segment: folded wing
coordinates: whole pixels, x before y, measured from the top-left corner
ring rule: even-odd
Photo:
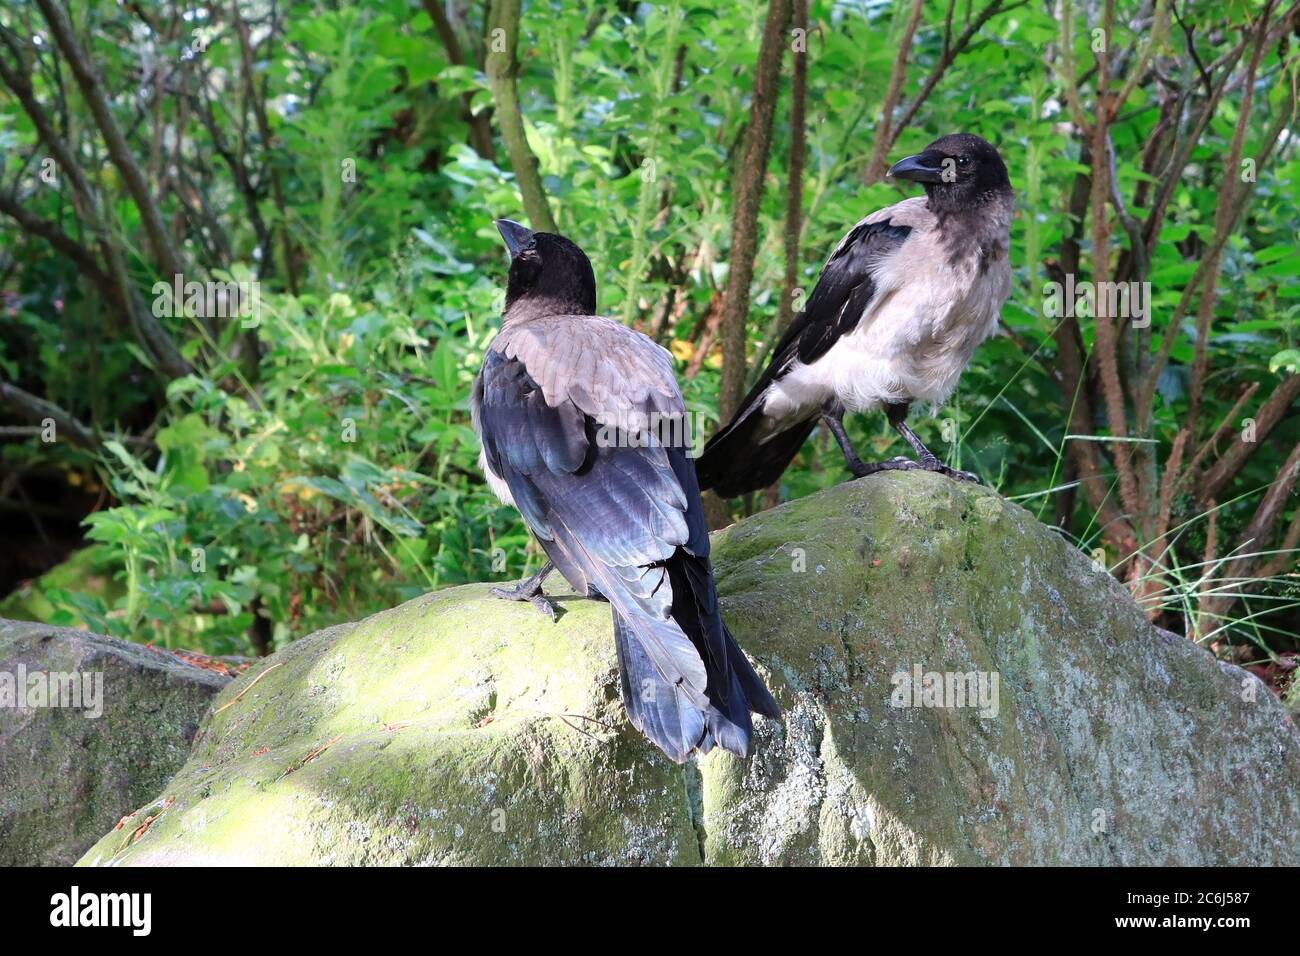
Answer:
[[[778,479],[815,425],[816,417],[783,423],[781,428],[760,421],[756,415],[770,386],[797,363],[810,364],[825,355],[842,337],[856,330],[878,294],[876,271],[882,261],[897,252],[913,231],[911,207],[906,203],[876,213],[856,225],[842,240],[826,263],[811,296],[778,343],[767,368],[741,404],[732,419],[710,439],[696,465],[701,488],[715,488],[724,498],[765,487]]]
[[[625,702],[632,721],[676,760],[717,743],[743,754],[750,732],[747,684],[757,685],[755,707],[776,713],[775,705],[722,624],[708,560],[709,541],[692,465],[684,444],[661,441],[684,421],[686,413],[666,351],[610,319],[568,316],[503,331],[488,352],[474,397],[487,466],[506,483],[524,518],[564,576],[579,590],[596,589],[613,604]]]

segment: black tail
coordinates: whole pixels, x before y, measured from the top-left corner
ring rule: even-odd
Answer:
[[[616,608],[614,615],[615,640],[620,669],[622,695],[630,721],[672,759],[682,763],[695,749],[707,754],[715,744],[739,756],[747,756],[752,732],[751,710],[774,719],[781,717],[779,707],[721,620],[708,560],[679,552],[666,564],[673,593],[671,617],[700,651],[707,673],[706,706],[701,708],[676,685],[664,679],[642,647],[638,637]],[[708,651],[709,647],[722,650],[721,659]]]
[[[720,497],[729,498],[766,487],[778,480],[818,422],[817,417],[792,423],[786,429],[767,436],[762,442],[758,441],[759,428],[766,422],[759,407],[747,411],[743,410],[733,420],[710,439],[696,463],[696,472],[701,490],[712,488]]]

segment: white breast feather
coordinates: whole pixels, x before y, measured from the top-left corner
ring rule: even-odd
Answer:
[[[866,412],[885,404],[918,401],[942,404],[951,394],[977,346],[995,330],[1002,305],[1010,291],[1010,275],[1005,256],[981,273],[974,255],[953,266],[943,248],[912,249],[882,261],[876,273],[877,291],[854,331],[840,338],[826,353],[809,365],[797,363],[770,388],[762,413],[778,420],[794,416],[805,417],[835,397],[851,412]]]
[[[486,451],[481,449],[479,459],[479,465],[485,476],[490,489],[502,503],[511,506],[516,505],[507,483],[491,469],[486,458]]]

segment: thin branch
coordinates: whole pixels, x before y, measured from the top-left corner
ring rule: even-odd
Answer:
[[[1117,215],[1129,238],[1130,246],[1129,250],[1133,260],[1132,275],[1136,281],[1144,281],[1147,277],[1149,270],[1148,254],[1141,230],[1141,223],[1128,212],[1120,191],[1117,174],[1115,150],[1109,126],[1104,133],[1109,172],[1111,200]]]
[[[112,298],[116,295],[111,279],[100,267],[91,250],[75,240],[55,224],[36,215],[23,208],[12,195],[0,194],[0,211],[14,219],[25,232],[43,238],[57,251],[68,258],[77,266],[78,270],[102,291],[107,291]]]
[[[241,67],[246,105],[251,110],[262,146],[270,154],[274,147],[274,139],[265,108],[265,79],[260,97],[254,83],[254,63],[253,52],[247,23],[243,21],[237,0],[232,5],[232,19],[239,42]],[[291,294],[297,296],[299,289],[299,283],[289,230],[287,208],[279,166],[272,157],[268,162],[272,200],[276,209],[286,283]],[[263,248],[263,257],[270,258],[274,254],[270,248]],[[274,4],[272,14],[271,36],[275,35]]]
[[[65,435],[69,442],[79,447],[96,452],[100,446],[99,440],[91,430],[75,418],[71,413],[48,401],[6,382],[0,382],[0,402],[22,420],[43,428],[47,421],[54,422],[56,439]]]
[[[1254,417],[1254,427],[1249,434],[1243,431],[1218,461],[1196,482],[1196,498],[1203,502],[1215,497],[1240,471],[1252,454],[1259,449],[1276,424],[1281,420],[1300,396],[1300,373],[1287,376],[1267,398]]]
[[[1187,135],[1176,141],[1167,165],[1161,175],[1157,192],[1145,225],[1148,251],[1153,251],[1168,207],[1182,180],[1182,176],[1193,152],[1215,112],[1233,74],[1236,64],[1245,50],[1247,41],[1244,37],[1233,49],[1225,53],[1221,78],[1214,87],[1209,98],[1203,103],[1189,129]]]
[[[463,117],[468,127],[470,144],[478,155],[487,160],[495,160],[490,120],[485,110],[475,114],[472,108],[472,92],[462,93]],[[423,6],[431,19],[450,63],[457,66],[465,65],[466,60],[453,26],[449,20],[442,0],[422,0]]]
[[[1238,173],[1249,118],[1254,104],[1255,80],[1263,53],[1269,20],[1277,0],[1269,0],[1260,18],[1256,33],[1256,41],[1246,73],[1238,116],[1221,185],[1215,219],[1216,238],[1223,235],[1223,242],[1216,242],[1205,270],[1205,280],[1198,311],[1196,339],[1190,389],[1189,423],[1194,427],[1199,415],[1208,363],[1208,336],[1213,317],[1222,250],[1235,224],[1233,212],[1236,194],[1248,192]]]
[[[1228,578],[1244,578],[1252,575],[1252,570],[1259,561],[1257,553],[1266,550],[1278,520],[1288,505],[1292,492],[1300,475],[1300,441],[1293,448],[1274,482],[1269,486],[1235,550],[1252,552],[1228,562],[1223,575]],[[1201,615],[1222,615],[1238,600],[1233,596],[1215,596],[1201,602],[1198,610]]]
[[[1111,113],[1109,107],[1110,56],[1108,49],[1097,51],[1098,74],[1096,89],[1095,121],[1091,126],[1092,178],[1090,202],[1092,225],[1092,281],[1098,289],[1110,281],[1109,247],[1110,229],[1106,208],[1110,193],[1110,167],[1107,144]],[[1125,395],[1120,376],[1118,360],[1118,321],[1103,304],[1105,300],[1099,296],[1096,301],[1094,324],[1095,348],[1101,381],[1103,404],[1111,436],[1118,438],[1128,436]],[[1121,504],[1131,516],[1141,516],[1143,508],[1134,467],[1132,446],[1126,442],[1116,442],[1111,453],[1117,470]],[[1106,0],[1103,10],[1103,28],[1107,36],[1111,33],[1113,17],[1113,0]]]
[[[1181,481],[1185,481],[1194,475],[1199,474],[1200,465],[1210,452],[1214,451],[1229,432],[1236,431],[1235,421],[1246,404],[1258,390],[1260,382],[1252,382],[1244,389],[1232,408],[1223,417],[1215,431],[1202,444],[1188,463]]]
[[[1091,140],[1092,133],[1079,93],[1080,82],[1078,77],[1073,48],[1073,11],[1070,0],[1060,0],[1059,18],[1060,22],[1058,44],[1062,69],[1059,73],[1062,87],[1072,119],[1080,131],[1084,140]]]
[[[948,68],[966,48],[979,29],[994,15],[1009,11],[1025,4],[1028,0],[1019,0],[1004,6],[1004,0],[992,0],[989,4],[981,10],[951,46],[946,48],[927,77],[915,99],[906,107],[897,124],[890,133],[887,153],[893,147],[902,131],[908,126],[918,110],[928,99]]]
[[[206,79],[200,83],[200,92],[192,98],[200,121],[211,137],[213,149],[223,160],[242,199],[261,252],[258,273],[259,278],[267,278],[275,259],[271,245],[272,239],[259,207],[260,197],[244,164],[242,153],[237,157],[227,141],[216,119],[208,93]]]
[[[96,240],[106,267],[102,272],[112,280],[103,290],[107,300],[116,302],[130,321],[146,351],[154,357],[162,373],[173,379],[192,370],[167,332],[149,310],[144,309],[130,281],[122,254],[116,239],[106,226],[95,191],[85,177],[70,147],[51,125],[49,112],[36,101],[30,81],[23,67],[25,57],[9,31],[0,28],[0,41],[19,59],[19,70],[14,70],[0,56],[0,79],[14,94],[31,120],[40,138],[72,185],[74,206]]]
[[[1186,24],[1174,6],[1171,11],[1184,35],[1186,47],[1197,69],[1207,96],[1212,94],[1213,84],[1210,73],[1205,66],[1195,47],[1194,34],[1195,27]]]
[[[1144,433],[1152,407],[1152,400],[1158,385],[1159,377],[1166,365],[1176,339],[1181,333],[1181,325],[1199,286],[1212,266],[1217,271],[1219,254],[1228,241],[1251,194],[1247,189],[1236,190],[1227,180],[1232,178],[1232,173],[1225,169],[1225,182],[1221,185],[1220,203],[1225,192],[1232,198],[1228,212],[1222,221],[1225,225],[1224,232],[1218,229],[1210,245],[1203,253],[1192,277],[1186,284],[1178,302],[1161,336],[1156,355],[1139,390],[1137,406],[1139,433]],[[1290,110],[1281,110],[1255,159],[1255,169],[1262,169],[1290,119],[1295,103],[1293,90]],[[1216,223],[1223,211],[1221,207],[1216,213]]]
[[[773,338],[779,337],[793,321],[793,296],[799,282],[800,240],[802,225],[803,174],[806,149],[806,90],[808,53],[804,50],[792,50],[792,70],[790,124],[791,134],[789,151],[784,232],[785,258],[784,287],[778,315],[778,327]],[[793,29],[804,31],[805,41],[808,27],[808,0],[794,0],[792,18]]]
[[[1300,508],[1297,508],[1286,530],[1276,555],[1269,561],[1255,570],[1255,577],[1262,579],[1274,578],[1285,572],[1294,572],[1296,565],[1296,553],[1300,546]]]
[[[864,174],[864,183],[869,185],[879,181],[884,174],[888,150],[894,141],[891,137],[892,118],[900,97],[912,44],[923,7],[923,0],[913,0],[911,10],[901,36],[882,107],[880,123]]]
[[[1130,71],[1120,91],[1111,104],[1112,117],[1117,114],[1144,76],[1156,48],[1162,44],[1169,24],[1170,12],[1168,6],[1169,0],[1156,0],[1153,21],[1147,40],[1143,45],[1136,64]]]
[[[77,41],[66,14],[56,0],[36,0],[57,45],[67,61],[105,142],[110,157],[120,173],[123,183],[138,209],[160,270],[167,277],[184,274],[185,270],[181,256],[169,237],[160,211],[151,194],[146,180],[114,118],[93,65]]]

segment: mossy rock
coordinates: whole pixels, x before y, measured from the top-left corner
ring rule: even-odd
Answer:
[[[70,629],[29,622],[0,620],[0,865],[70,865],[123,816],[155,795],[188,758],[196,733],[212,699],[231,678],[186,662],[167,652]],[[77,707],[20,707],[6,695],[22,675],[76,675],[82,688],[89,691]],[[36,676],[37,687],[50,686],[47,676]],[[99,691],[79,680],[86,677],[98,682]]]
[[[1278,701],[1256,678],[1149,624],[1122,586],[1024,511],[988,490],[920,472],[856,481],[747,519],[715,536],[715,561],[726,620],[770,684],[786,715],[781,723],[757,718],[755,754],[746,762],[719,751],[678,768],[629,727],[619,701],[608,605],[562,597],[567,612],[555,625],[528,605],[495,601],[484,584],[446,589],[361,621],[312,634],[257,665],[218,696],[186,764],[136,819],[152,823],[111,832],[84,855],[87,864],[1185,864],[1300,863],[1300,735]],[[998,675],[996,706],[896,706],[894,674],[926,671]]]

